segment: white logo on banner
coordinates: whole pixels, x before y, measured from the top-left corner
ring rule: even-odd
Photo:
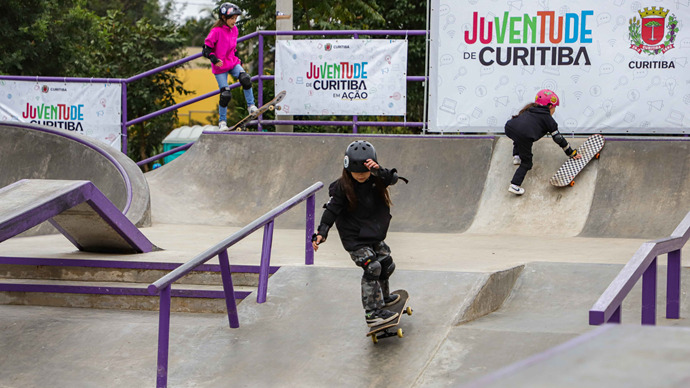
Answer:
[[[690,7],[668,0],[626,2],[619,0],[608,2],[585,0],[577,2],[557,0],[530,2],[521,1],[493,2],[432,0],[430,75],[430,130],[436,132],[503,132],[505,121],[532,100],[540,89],[551,89],[559,96],[561,103],[554,116],[562,132],[647,133],[686,133],[690,123],[690,115],[686,114],[690,105],[688,59],[690,44],[683,22],[690,22]]]
[[[404,116],[406,112],[407,41],[403,40],[279,40],[276,45],[275,91],[287,90],[286,97],[280,105],[282,113],[293,115],[373,115]]]
[[[88,136],[105,143],[116,149],[121,151],[121,97],[122,91],[121,84],[82,83],[19,81],[8,81],[2,80],[0,84],[0,120],[30,123],[59,128],[77,134]]]

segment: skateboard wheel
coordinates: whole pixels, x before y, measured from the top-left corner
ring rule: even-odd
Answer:
[[[403,338],[403,331],[400,327],[397,331],[397,335],[399,338]]]
[[[374,334],[370,337],[372,337],[372,341],[375,345],[376,344],[378,343],[378,339],[376,334]]]
[[[270,105],[269,110],[273,111],[275,109],[272,105],[271,107]]]
[[[601,158],[600,157],[600,153],[597,153],[594,158],[597,159]]]
[[[411,307],[408,306],[405,310],[405,313],[409,316],[413,315],[412,314],[412,310]]]
[[[573,187],[575,184],[574,180],[573,182],[572,180],[569,184],[570,187]]]

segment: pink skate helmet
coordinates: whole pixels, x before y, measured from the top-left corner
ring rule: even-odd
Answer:
[[[557,95],[552,91],[548,89],[543,89],[538,92],[535,99],[535,103],[538,105],[546,106],[550,104],[553,106],[559,106],[559,99]]]

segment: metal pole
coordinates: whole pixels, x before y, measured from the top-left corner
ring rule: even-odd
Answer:
[[[649,267],[644,271],[642,282],[642,310],[641,315],[642,325],[655,325],[656,313],[656,297],[657,265],[657,258],[654,258]]]
[[[680,319],[680,305],[681,283],[681,249],[668,253],[667,284],[666,318],[671,319]]]
[[[128,151],[127,148],[128,139],[127,132],[127,83],[123,81],[121,82],[122,88],[122,95],[121,100],[122,113],[121,136],[122,147],[122,151],[126,156]]]
[[[259,64],[258,62],[258,85],[257,102],[257,106],[259,107],[263,106],[263,80],[262,78],[264,70],[264,37],[260,33],[258,41],[259,48],[258,57]],[[257,131],[260,132],[262,131],[262,127],[261,122],[262,114],[258,118],[258,124]]]
[[[276,31],[293,31],[293,0],[276,0]],[[294,125],[275,125],[275,132],[294,132]],[[278,40],[292,40],[294,36],[282,35],[275,35],[276,43],[276,48],[278,45]],[[277,120],[293,120],[293,115],[280,115],[275,111]],[[280,90],[275,90],[276,95]]]
[[[237,310],[234,288],[232,281],[230,268],[227,250],[222,250],[218,256],[224,292],[229,324],[231,328],[239,328],[239,320]]]
[[[305,265],[314,265],[314,251],[312,245],[312,235],[314,230],[315,218],[315,195],[312,195],[307,198],[306,205],[306,223],[305,230],[306,234],[305,257]]]
[[[269,271],[271,254],[274,223],[274,219],[264,226],[264,232],[262,250],[257,298],[257,303],[263,303],[266,301],[267,291],[267,286],[269,275]]]
[[[168,355],[169,349],[170,312],[171,304],[171,287],[167,286],[161,290],[160,294],[159,315],[158,355],[157,380],[157,387],[162,388],[167,387]]]

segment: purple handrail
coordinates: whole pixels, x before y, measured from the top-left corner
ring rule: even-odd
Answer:
[[[690,237],[690,211],[673,232],[670,237],[644,243],[619,273],[589,311],[589,325],[600,325],[606,323],[621,323],[621,307],[624,299],[640,278],[642,278],[642,301],[641,324],[646,325],[656,325],[657,257],[666,253],[668,261],[666,315],[667,319],[680,319],[681,254],[681,250]]]
[[[315,210],[315,193],[323,187],[323,182],[317,182],[311,186],[255,220],[229,237],[186,262],[148,286],[148,292],[153,295],[160,294],[159,321],[157,387],[167,387],[168,354],[170,315],[170,291],[173,283],[212,258],[218,256],[230,328],[239,328],[239,322],[227,251],[232,246],[263,226],[264,231],[257,297],[257,304],[266,302],[267,287],[270,270],[270,262],[274,220],[279,216],[303,201],[307,201],[305,228],[305,265],[313,264],[314,254],[311,241],[311,236],[314,230]]]

